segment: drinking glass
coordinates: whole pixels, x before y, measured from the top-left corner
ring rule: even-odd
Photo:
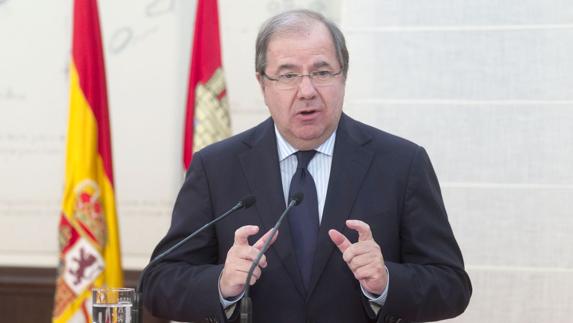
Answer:
[[[93,323],[132,323],[132,309],[135,297],[135,292],[133,288],[96,288],[92,290],[93,300],[92,307]]]

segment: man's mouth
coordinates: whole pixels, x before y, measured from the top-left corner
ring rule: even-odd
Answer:
[[[318,112],[320,110],[316,109],[305,109],[300,111],[299,110],[298,114],[303,116],[305,117],[310,116]]]
[[[316,110],[303,110],[305,111],[301,111],[300,114],[305,115],[310,115],[316,112]]]

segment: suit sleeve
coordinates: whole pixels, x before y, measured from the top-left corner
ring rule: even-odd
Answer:
[[[404,199],[403,211],[400,221],[400,244],[401,262],[385,262],[391,278],[387,299],[378,316],[378,322],[386,322],[390,318],[400,318],[407,321],[429,321],[440,320],[456,316],[463,312],[467,306],[472,292],[470,280],[465,270],[462,256],[448,221],[437,178],[432,167],[429,157],[423,148],[419,147],[411,162]]]
[[[179,321],[200,321],[204,320],[224,322],[225,318],[224,312],[220,303],[218,289],[218,281],[223,265],[217,263],[219,259],[215,229],[208,229],[192,239],[164,259],[148,270],[143,279],[143,297],[145,306],[156,316]],[[167,234],[158,245],[154,251],[152,257],[156,256],[214,218],[210,197],[208,181],[203,164],[201,153],[196,153],[176,201],[173,212],[171,225]]]

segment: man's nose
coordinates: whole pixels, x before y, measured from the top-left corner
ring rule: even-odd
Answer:
[[[308,75],[303,75],[305,76],[301,76],[300,85],[299,83],[298,90],[298,97],[302,99],[310,99],[315,97],[317,92],[315,87],[310,76]]]

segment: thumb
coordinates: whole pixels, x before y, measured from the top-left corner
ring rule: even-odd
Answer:
[[[374,239],[369,225],[366,223],[362,221],[358,220],[347,220],[346,223],[347,227],[354,230],[358,232],[359,236],[358,241],[363,241],[370,240]]]
[[[235,231],[235,235],[234,242],[235,245],[248,245],[248,237],[253,235],[257,233],[259,231],[259,227],[257,226],[251,225],[247,225],[241,227]]]

